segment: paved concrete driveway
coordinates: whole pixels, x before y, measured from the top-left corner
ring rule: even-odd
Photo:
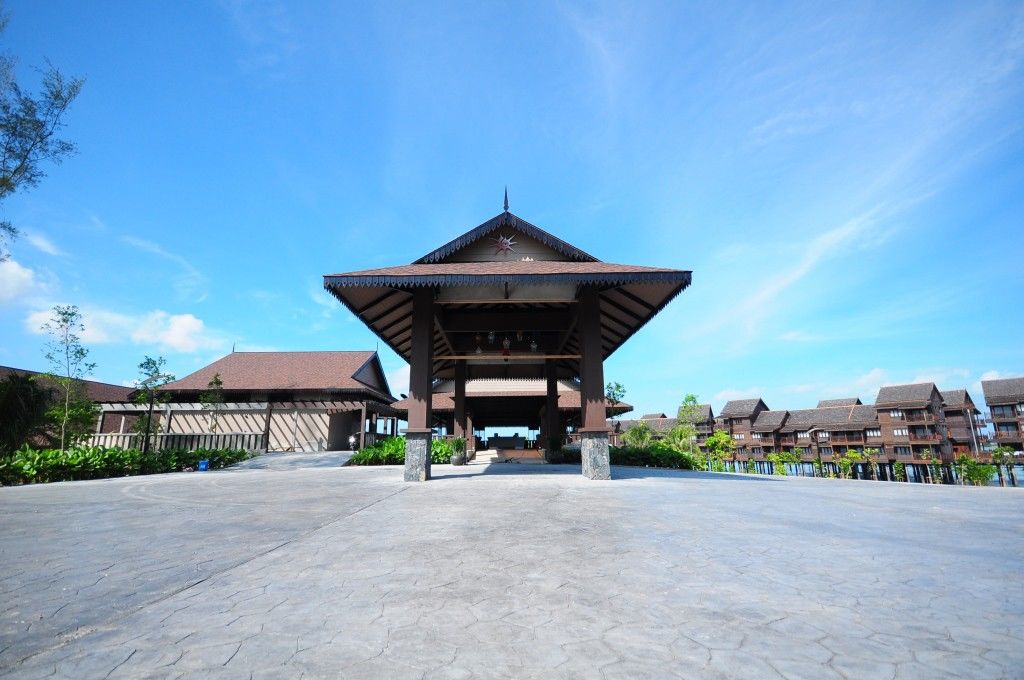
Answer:
[[[419,677],[970,678],[1024,677],[1024,494],[1017,490],[715,475],[615,468],[613,482],[586,481],[569,466],[435,466],[436,479],[426,484],[405,484],[399,468],[295,468],[235,470],[0,489],[0,674],[16,677]]]

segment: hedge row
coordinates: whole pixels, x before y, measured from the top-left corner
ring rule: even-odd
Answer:
[[[373,446],[365,448],[355,453],[349,460],[348,465],[360,466],[375,465],[403,465],[405,461],[406,442],[404,437],[390,437]],[[431,462],[435,464],[449,464],[456,449],[450,440],[433,439],[431,445]]]
[[[249,458],[251,454],[243,449],[199,449],[192,451],[184,449],[166,449],[144,453],[137,449],[114,447],[79,447],[61,451],[57,449],[31,449],[27,445],[0,460],[0,484],[8,485],[81,480],[172,472],[197,468],[199,460],[208,460],[210,469],[221,468]]]
[[[664,468],[690,470],[700,467],[688,453],[675,450],[655,441],[652,445],[645,447],[610,447],[610,464],[621,466]],[[578,446],[563,448],[563,455],[565,463],[581,463],[581,455]]]

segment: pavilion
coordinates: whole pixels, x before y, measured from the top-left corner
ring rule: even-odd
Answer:
[[[691,283],[691,271],[603,262],[509,212],[506,196],[505,211],[408,265],[325,275],[324,286],[411,366],[407,413],[405,479],[410,481],[429,480],[435,380],[452,380],[455,435],[468,435],[466,380],[527,379],[544,380],[541,429],[546,437],[563,430],[559,417],[559,380],[578,386],[582,473],[590,479],[610,479],[608,430],[602,362]],[[472,414],[478,428],[536,414],[537,403],[531,400],[508,398],[495,408]]]

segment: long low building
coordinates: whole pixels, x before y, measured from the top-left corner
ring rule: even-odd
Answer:
[[[376,351],[312,351],[308,352],[233,352],[181,379],[164,385],[160,390],[163,398],[153,408],[164,436],[231,434],[259,438],[263,449],[275,451],[307,451],[347,449],[371,445],[378,437],[397,434],[399,412],[389,405],[394,401]],[[102,404],[103,412],[99,432],[109,438],[129,432],[132,420],[143,416],[149,406],[132,403]],[[202,395],[211,393],[215,375],[221,382],[223,403],[204,403]]]

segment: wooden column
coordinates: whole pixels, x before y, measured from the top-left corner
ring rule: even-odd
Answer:
[[[360,410],[360,427],[358,440],[359,444],[359,449],[361,450],[365,448],[366,421],[366,406],[364,401]]]
[[[475,439],[475,433],[472,416],[472,413],[467,411],[466,416],[466,428],[467,452],[475,452],[475,448],[476,444]]]
[[[591,479],[610,479],[610,465],[608,432],[604,390],[603,359],[598,292],[596,288],[587,287],[581,290],[579,298],[579,330],[582,348],[581,369],[581,454],[583,475]]]
[[[412,326],[408,422],[406,433],[406,456],[404,477],[406,481],[424,481],[430,478],[430,457],[432,410],[432,379],[434,307],[434,291],[429,288],[416,288],[413,292]]]
[[[546,400],[544,410],[544,424],[543,428],[545,440],[541,444],[545,450],[545,456],[549,463],[559,463],[564,461],[560,448],[564,432],[560,425],[558,402],[558,386],[556,366],[554,360],[545,360]],[[557,439],[557,443],[553,447],[552,442]]]
[[[454,383],[454,421],[453,434],[457,437],[466,437],[466,408],[465,410],[467,368],[465,360],[460,360],[455,362]]]

